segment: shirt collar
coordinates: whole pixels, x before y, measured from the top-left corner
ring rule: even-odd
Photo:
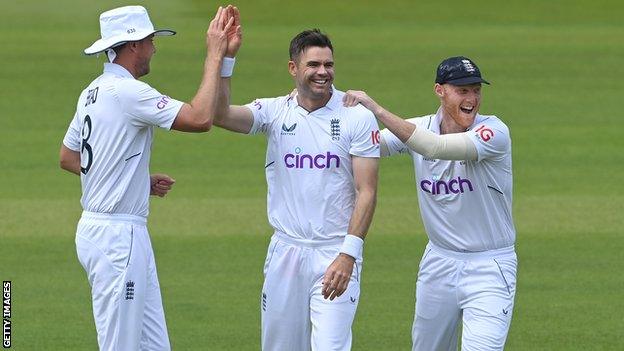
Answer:
[[[134,79],[133,75],[125,68],[123,66],[113,63],[104,63],[104,73],[111,73],[120,76]]]

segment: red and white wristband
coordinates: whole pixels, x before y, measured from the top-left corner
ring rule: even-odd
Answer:
[[[362,256],[364,241],[363,239],[355,235],[347,234],[341,247],[340,252],[348,255],[352,257],[356,260],[361,260]]]
[[[223,60],[221,70],[221,77],[224,78],[230,77],[232,76],[235,63],[235,58],[229,57],[224,57]]]

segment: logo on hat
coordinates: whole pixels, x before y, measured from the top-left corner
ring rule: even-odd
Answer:
[[[465,59],[461,61],[464,65],[465,70],[469,72],[473,72],[475,71],[475,67],[472,64],[470,60]]]
[[[456,57],[451,57],[446,59],[441,62],[437,69],[435,82],[439,84],[448,84],[460,86],[464,85],[479,84],[481,83],[490,84],[480,76],[481,74],[479,69],[475,63],[467,57],[458,56]]]

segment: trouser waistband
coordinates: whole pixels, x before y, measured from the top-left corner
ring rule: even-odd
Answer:
[[[81,218],[87,220],[91,221],[114,222],[125,222],[140,225],[146,225],[147,221],[146,217],[139,216],[127,214],[105,213],[100,213],[85,211],[83,211]]]
[[[323,247],[340,246],[344,241],[344,237],[338,237],[330,239],[316,240],[297,238],[290,236],[283,232],[279,231],[274,231],[273,237],[280,241],[286,242],[286,243],[297,246],[312,247]]]
[[[507,256],[515,254],[515,249],[513,245],[508,247],[490,250],[475,252],[462,252],[454,251],[442,248],[430,242],[427,244],[427,248],[432,250],[440,255],[450,258],[460,260],[467,260],[488,259],[495,258],[503,256]]]

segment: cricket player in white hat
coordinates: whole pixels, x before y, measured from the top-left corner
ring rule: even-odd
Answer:
[[[480,70],[472,60],[460,56],[447,58],[438,67],[434,90],[441,104],[436,114],[404,120],[386,110],[361,91],[347,91],[344,105],[351,106],[360,103],[369,109],[387,128],[381,132],[381,156],[389,156],[404,153],[412,157],[415,170],[417,191],[422,218],[429,241],[420,264],[416,292],[415,316],[412,333],[414,351],[457,350],[459,330],[461,324],[461,350],[503,350],[511,321],[515,295],[517,258],[514,248],[515,230],[512,218],[512,172],[511,141],[508,127],[496,116],[479,114],[482,83],[490,84],[481,77]]]
[[[266,135],[268,142],[265,171],[268,185],[268,217],[274,232],[267,253],[264,269],[265,278],[261,298],[261,342],[263,351],[350,350],[352,342],[351,329],[359,300],[363,244],[375,207],[379,146],[374,136],[379,133],[376,121],[371,112],[362,107],[346,108],[341,105],[344,93],[333,88],[334,71],[333,48],[329,37],[317,30],[306,30],[294,37],[290,46],[289,71],[295,82],[298,93],[275,98],[258,99],[244,106],[229,105],[229,78],[222,78],[220,108],[215,119],[215,125],[240,133]],[[226,60],[232,60],[240,46],[241,38],[233,33],[229,38]]]
[[[227,31],[232,30],[233,20],[221,7],[210,24],[206,36],[207,53],[201,85],[194,97],[188,104],[165,95],[138,79],[150,72],[150,61],[155,51],[153,36],[176,34],[171,30],[155,30],[145,8],[138,6],[125,6],[102,13],[100,17],[101,37],[83,52],[88,55],[106,52],[110,62],[104,64],[104,71],[85,88],[78,99],[75,114],[66,133],[60,152],[60,167],[81,177],[83,214],[77,226],[76,243],[78,258],[85,270],[92,290],[92,302],[98,342],[100,350],[170,350],[170,346],[161,298],[154,257],[146,225],[148,213],[149,195],[165,196],[175,181],[168,176],[161,174],[149,174],[149,164],[154,127],[189,132],[205,132],[211,128],[216,106],[217,88],[221,75],[232,74],[221,65],[227,44]]]

